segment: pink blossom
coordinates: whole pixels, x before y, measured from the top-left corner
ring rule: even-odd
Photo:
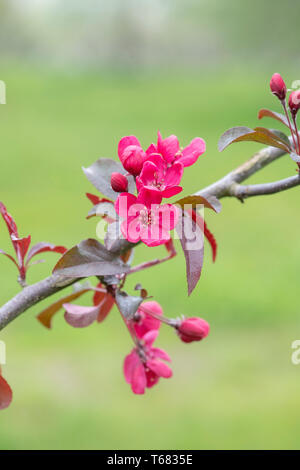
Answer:
[[[146,189],[141,191],[138,196],[128,193],[121,193],[118,198],[115,204],[115,209],[119,216],[124,219],[121,225],[121,230],[124,237],[132,243],[138,243],[140,240],[148,246],[156,246],[165,243],[171,239],[170,230],[173,230],[177,223],[179,215],[178,208],[170,204],[166,204],[160,205],[161,200],[161,196],[155,193],[153,194]]]
[[[161,322],[158,318],[154,318],[151,314],[153,313],[156,316],[162,316],[163,312],[162,308],[158,302],[154,301],[147,301],[142,304],[138,309],[136,315],[136,319],[134,323],[134,329],[136,334],[138,338],[142,338],[146,333],[152,330],[157,330],[160,328]]]
[[[146,154],[143,150],[138,139],[134,136],[126,136],[121,139],[118,146],[118,155],[123,166],[129,173],[135,176],[139,175],[142,169],[143,165],[147,158]]]
[[[148,160],[152,154],[159,154],[162,156],[169,166],[174,164],[175,162],[179,162],[185,167],[191,166],[197,161],[198,157],[204,153],[206,148],[205,142],[202,138],[197,137],[192,140],[189,145],[182,149],[181,150],[178,139],[174,134],[164,139],[163,140],[161,134],[158,130],[158,136],[157,145],[153,144],[152,143],[146,152],[148,158],[146,159]]]
[[[176,160],[173,165],[169,166],[162,156],[157,154],[152,154],[144,164],[140,175],[137,179],[137,188],[139,192],[144,187],[153,192],[157,192],[161,194],[161,196],[167,198],[175,195],[182,191],[182,187],[178,186],[181,180],[183,173],[183,164]]]
[[[153,347],[153,344],[158,335],[158,330],[152,330],[145,334],[140,342],[138,347],[134,348],[130,354],[125,357],[123,370],[126,382],[130,384],[134,394],[144,394],[146,388],[150,388],[158,382],[160,377],[169,378],[172,376],[172,371],[170,367],[161,360],[171,361],[169,355],[162,349]]]
[[[209,333],[210,327],[208,323],[203,319],[196,317],[192,317],[183,320],[178,324],[177,328],[177,332],[180,338],[184,342],[189,343],[195,341],[199,341],[205,338]]]

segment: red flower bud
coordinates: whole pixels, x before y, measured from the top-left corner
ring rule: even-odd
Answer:
[[[287,90],[286,85],[280,74],[276,73],[274,73],[270,81],[270,87],[273,94],[278,97],[281,101],[285,99]]]
[[[293,116],[297,116],[296,115],[300,107],[300,90],[298,90],[292,92],[289,97],[289,102],[288,102],[290,110]]]
[[[128,172],[129,173],[135,176],[139,175],[142,169],[144,163],[146,159],[146,155],[142,148],[134,145],[129,145],[125,150],[122,156],[121,160],[124,167]]]
[[[177,332],[180,338],[184,342],[189,343],[193,341],[199,341],[203,339],[208,335],[210,328],[209,324],[204,320],[200,318],[196,317],[191,317],[193,318],[188,318],[181,321],[177,328]]]
[[[116,172],[113,172],[111,176],[111,185],[112,189],[116,192],[127,192],[128,188],[128,181],[126,177],[120,173]]]

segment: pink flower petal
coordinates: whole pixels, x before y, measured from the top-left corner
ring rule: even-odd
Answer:
[[[172,135],[166,138],[167,139],[162,139],[160,132],[158,130],[158,135],[157,148],[158,152],[162,155],[167,162],[173,162],[177,153],[179,150],[179,142],[176,136]]]
[[[160,328],[161,324],[160,320],[155,318],[150,315],[152,312],[157,315],[162,315],[163,311],[161,307],[157,302],[153,301],[144,302],[138,309],[138,313],[141,317],[140,321],[134,325],[135,331],[138,337],[141,338],[149,331],[153,330],[157,330]]]
[[[125,192],[119,195],[115,203],[115,209],[117,213],[120,217],[127,218],[128,213],[131,206],[137,203],[137,199],[135,195]]]
[[[151,347],[154,342],[156,339],[159,333],[159,331],[157,330],[151,330],[142,337],[144,338],[142,338],[146,345],[146,346]]]
[[[131,386],[133,393],[138,394],[144,394],[147,383],[145,370],[143,365],[142,363],[138,365],[137,365],[134,370],[132,376],[131,382]]]
[[[152,208],[153,210],[153,205],[158,205],[162,202],[162,197],[159,191],[152,191],[144,187],[140,190],[137,200],[140,203],[144,205],[148,208]]]
[[[147,386],[147,388],[150,388],[154,386],[158,382],[160,377],[151,370],[149,368],[146,372]]]
[[[151,351],[156,358],[157,356],[157,358],[171,362],[171,359],[169,355],[163,350],[159,348],[152,348]]]
[[[62,305],[66,311],[64,316],[67,323],[76,328],[81,328],[86,327],[92,324],[96,320],[99,313],[99,306],[87,307],[66,303]]]
[[[130,136],[126,136],[122,138],[119,142],[118,147],[118,155],[120,159],[121,159],[125,149],[129,146],[133,145],[136,146],[141,147],[139,140],[134,136],[132,135]]]
[[[184,169],[183,165],[179,162],[176,162],[167,170],[165,178],[165,185],[168,186],[175,186],[179,184],[182,178]]]
[[[197,161],[198,157],[204,153],[206,148],[206,145],[204,140],[198,137],[194,139],[193,139],[189,145],[183,149],[181,158],[179,156],[179,160],[183,165],[185,167],[191,166],[193,164]]]
[[[174,196],[178,194],[182,191],[182,187],[180,186],[171,186],[162,191],[162,196],[165,198],[169,198]]]
[[[130,354],[125,357],[123,365],[123,370],[126,382],[131,383],[134,370],[136,368],[140,361],[138,356],[134,350]]]
[[[155,174],[157,174],[158,170],[157,166],[153,163],[148,161],[146,161],[143,166],[143,168],[139,178],[140,181],[142,181],[143,185],[148,186],[146,185],[151,185],[155,179]]]
[[[157,153],[157,149],[156,145],[152,143],[147,149],[146,151],[146,155],[149,156],[153,154],[153,153]]]
[[[146,364],[149,369],[151,370],[160,377],[168,378],[172,377],[173,374],[171,368],[166,364],[158,360],[154,359],[150,360],[148,360]]]
[[[177,223],[179,218],[179,209],[175,206],[171,204],[164,204],[159,207],[158,213],[159,219],[159,225],[168,231],[173,230]]]
[[[126,239],[131,243],[137,243],[141,238],[141,225],[139,219],[136,217],[128,217],[128,219],[122,222],[121,227],[121,231],[125,239]]]

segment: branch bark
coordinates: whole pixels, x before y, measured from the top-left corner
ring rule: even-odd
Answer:
[[[219,180],[211,185],[195,193],[205,197],[214,196],[219,199],[226,197],[236,197],[242,200],[247,197],[271,194],[286,190],[294,187],[300,185],[300,179],[299,175],[293,176],[289,178],[271,183],[252,185],[241,185],[240,183],[272,162],[284,155],[284,151],[271,147],[267,147],[256,153],[253,157]],[[78,281],[78,278],[64,278],[54,273],[53,275],[35,284],[25,288],[13,298],[0,308],[0,331],[9,324],[9,323],[32,306],[46,298]],[[114,244],[113,252],[123,252],[132,247],[129,242],[122,240],[119,245]]]

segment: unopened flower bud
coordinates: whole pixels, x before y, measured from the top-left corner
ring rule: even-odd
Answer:
[[[129,173],[135,176],[139,175],[141,171],[146,158],[146,155],[144,151],[140,147],[133,145],[129,145],[125,150],[122,156],[121,160],[124,167],[128,172]]]
[[[112,189],[116,192],[127,192],[128,188],[128,181],[126,177],[120,173],[116,172],[113,172],[111,176],[111,185]]]
[[[270,84],[271,92],[281,100],[281,101],[285,99],[287,90],[286,85],[283,79],[280,74],[276,73],[271,77]]]
[[[189,343],[195,341],[199,341],[205,338],[209,333],[210,327],[208,323],[203,319],[196,317],[191,317],[193,318],[188,318],[181,321],[177,326],[177,331],[178,335],[183,342]]]
[[[290,110],[293,116],[295,117],[300,107],[300,90],[298,90],[292,92],[289,97],[289,102],[288,102]]]

